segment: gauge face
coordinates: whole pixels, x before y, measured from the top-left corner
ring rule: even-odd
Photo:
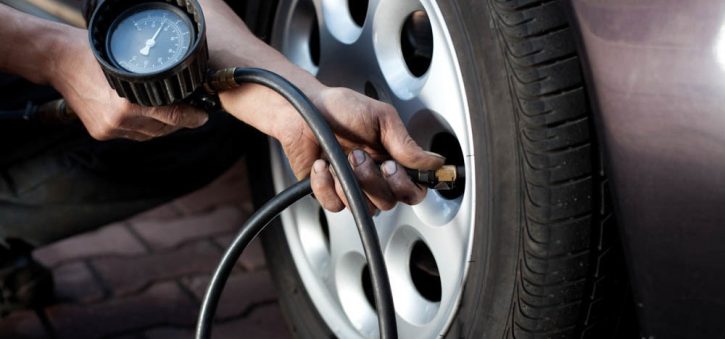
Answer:
[[[194,28],[188,17],[178,9],[168,4],[161,3],[159,4],[146,4],[135,6],[121,14],[112,25],[107,40],[107,51],[110,58],[116,65],[127,71],[138,74],[146,74],[160,72],[176,66],[187,54],[192,45],[194,37]]]

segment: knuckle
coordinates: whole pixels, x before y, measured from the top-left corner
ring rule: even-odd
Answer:
[[[178,105],[174,105],[167,108],[166,114],[170,123],[174,125],[178,125],[182,123],[182,116],[183,116],[180,108]]]
[[[106,116],[105,122],[108,129],[112,130],[119,129],[123,127],[126,119],[125,114],[126,111],[116,111]]]
[[[97,128],[89,130],[89,133],[93,139],[100,141],[107,141],[112,139],[112,134],[106,129],[100,129]]]
[[[395,107],[390,104],[383,102],[379,102],[380,108],[379,113],[381,117],[388,118],[399,118],[399,116]]]
[[[405,146],[414,147],[418,147],[418,145],[416,141],[409,135],[405,135],[402,142]]]
[[[377,204],[376,204],[379,209],[383,211],[387,211],[391,210],[396,206],[396,202],[394,201],[382,200]]]
[[[367,183],[372,181],[379,177],[376,172],[376,169],[370,165],[370,162],[367,162],[353,169],[356,175],[356,177],[361,181]]]
[[[134,105],[132,103],[127,100],[122,100],[120,104],[119,105],[119,111],[122,112],[130,112],[134,109]]]
[[[394,125],[395,119],[399,119],[399,115],[396,109],[392,105],[382,102],[374,101],[367,104],[369,105],[368,109],[377,119],[385,128],[387,128]]]

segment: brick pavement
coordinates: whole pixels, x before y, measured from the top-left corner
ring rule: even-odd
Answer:
[[[36,250],[35,257],[53,270],[56,286],[56,302],[42,310],[17,312],[0,321],[0,338],[38,338],[83,339],[87,338],[138,339],[192,338],[199,304],[210,275],[224,249],[239,226],[250,214],[252,210],[244,163],[240,162],[224,175],[205,188],[150,211],[121,222],[106,226],[94,232],[67,239]],[[214,338],[246,338],[282,339],[290,337],[281,315],[259,243],[254,243],[241,258],[228,284],[218,311]]]

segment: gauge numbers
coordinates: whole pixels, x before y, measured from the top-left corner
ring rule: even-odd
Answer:
[[[192,45],[194,30],[192,23],[184,13],[169,4],[146,4],[133,7],[120,15],[112,25],[109,34],[107,46],[109,56],[112,61],[125,70],[137,74],[149,74],[163,71],[174,67],[185,57]]]

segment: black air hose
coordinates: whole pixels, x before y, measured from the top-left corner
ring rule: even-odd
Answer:
[[[392,294],[382,252],[373,221],[368,212],[366,201],[345,155],[334,134],[319,111],[299,89],[285,79],[274,73],[260,69],[246,68],[230,68],[213,73],[208,82],[207,90],[213,92],[229,89],[244,83],[253,83],[265,86],[274,90],[288,100],[303,117],[327,155],[344,191],[360,235],[369,266],[379,323],[381,339],[390,339],[397,338],[397,329]],[[215,311],[225,283],[235,263],[247,245],[270,221],[291,204],[310,193],[310,182],[306,180],[296,184],[271,200],[266,204],[246,222],[231,245],[225,253],[213,276],[202,304],[196,331],[196,339],[209,339]]]

